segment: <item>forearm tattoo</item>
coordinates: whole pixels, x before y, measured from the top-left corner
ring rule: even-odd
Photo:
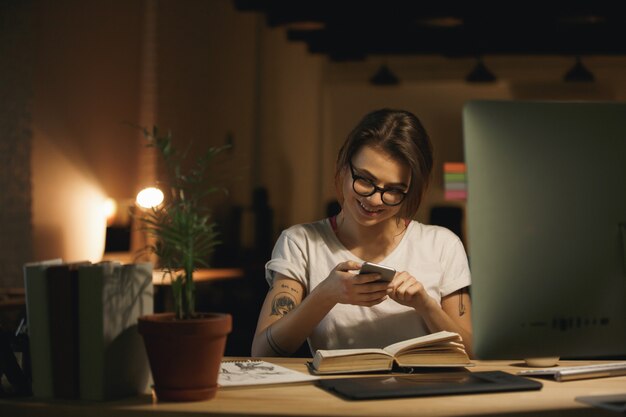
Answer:
[[[266,333],[265,331],[267,341],[272,350],[277,354],[281,356],[289,356],[289,352],[286,351],[278,346],[278,345],[274,340],[271,334],[271,332],[272,326],[270,326],[266,329]]]

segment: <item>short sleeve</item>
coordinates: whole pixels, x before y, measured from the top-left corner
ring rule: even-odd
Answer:
[[[440,288],[441,298],[471,285],[471,278],[467,256],[462,243],[455,235],[454,238],[446,247],[443,263],[444,271]]]
[[[307,291],[309,290],[307,268],[307,257],[302,249],[305,242],[298,242],[298,237],[288,230],[282,232],[275,245],[272,254],[272,259],[265,264],[265,278],[271,287],[277,273],[293,279],[301,283]]]

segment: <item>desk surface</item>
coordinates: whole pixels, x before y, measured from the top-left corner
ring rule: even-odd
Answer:
[[[240,268],[200,268],[193,272],[193,278],[194,282],[200,282],[216,280],[244,278],[244,271]],[[164,277],[163,271],[156,268],[153,272],[153,285],[170,285],[171,283],[170,277]]]
[[[195,415],[210,416],[461,416],[483,415],[582,416],[613,416],[620,415],[574,401],[576,396],[626,394],[626,376],[618,377],[559,382],[541,378],[544,387],[538,391],[446,396],[367,401],[346,401],[311,384],[297,385],[280,385],[252,388],[221,388],[213,400],[190,403],[154,403],[149,395],[121,401],[102,403],[93,403],[60,401],[46,402],[32,399],[12,400],[0,400],[0,415],[16,417],[23,416],[87,416],[91,417],[110,416],[180,416],[191,417]],[[477,366],[468,369],[472,371],[484,371],[501,370],[513,373],[526,368],[521,361],[476,361]],[[266,358],[269,361],[306,372],[305,359],[291,358]],[[561,361],[561,366],[567,366],[592,362]]]

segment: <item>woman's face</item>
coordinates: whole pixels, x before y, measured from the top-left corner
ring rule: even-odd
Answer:
[[[349,166],[344,173],[343,188],[344,203],[342,207],[358,224],[369,226],[380,223],[396,216],[402,207],[402,203],[394,206],[387,205],[383,202],[381,192],[377,190],[371,196],[363,196],[355,191],[353,175],[360,178],[356,188],[363,194],[363,187],[359,188],[359,184],[365,184],[370,183],[381,189],[388,190],[385,198],[387,202],[393,202],[393,198],[403,192],[407,192],[410,185],[410,169],[408,165],[392,158],[388,153],[376,148],[365,146],[354,155],[351,162],[352,172]]]

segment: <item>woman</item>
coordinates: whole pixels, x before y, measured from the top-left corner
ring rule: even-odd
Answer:
[[[470,300],[467,288],[470,284],[470,275],[466,254],[458,237],[445,228],[425,225],[413,220],[427,187],[433,163],[432,148],[429,137],[418,119],[407,111],[384,109],[367,114],[350,134],[339,152],[336,166],[335,183],[342,211],[336,216],[313,223],[293,226],[282,233],[266,266],[266,275],[270,288],[260,313],[252,348],[252,356],[286,356],[296,351],[303,342],[308,339],[311,350],[326,349],[381,347],[403,340],[442,330],[454,331],[462,336],[467,352],[471,355],[471,337]],[[398,271],[391,282],[379,280],[379,274],[356,275],[364,261],[384,264]]]

